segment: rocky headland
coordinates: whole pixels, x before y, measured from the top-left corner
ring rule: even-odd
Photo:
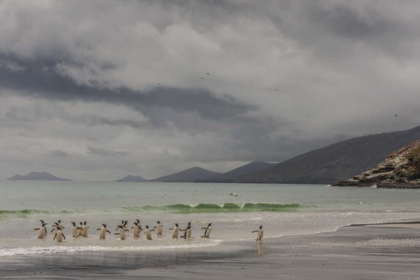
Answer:
[[[378,188],[420,188],[420,139],[388,155],[384,161],[380,163],[374,168],[364,172],[360,175],[355,176],[351,179],[346,180],[334,183],[332,186],[344,186],[367,187],[375,186]]]

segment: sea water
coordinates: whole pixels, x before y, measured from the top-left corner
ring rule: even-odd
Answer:
[[[276,238],[287,235],[302,235],[335,230],[339,227],[352,224],[373,223],[420,219],[420,190],[392,190],[368,188],[341,188],[322,185],[230,184],[184,183],[147,183],[83,182],[41,182],[7,181],[0,183],[0,256],[29,255],[35,254],[77,252],[183,250],[191,248],[223,248],[223,244],[234,241],[249,242],[257,237],[251,232],[263,224],[265,233],[263,238]],[[131,237],[131,227],[135,219],[139,219],[143,228],[147,225],[152,229],[158,220],[163,224],[163,238],[157,238],[154,232],[152,241],[145,240],[144,233],[138,240]],[[188,222],[192,222],[192,239],[187,241],[182,239],[172,241],[170,228],[177,222],[182,230]],[[89,238],[71,238],[71,222],[79,223],[86,221],[89,227]],[[60,219],[65,229],[66,240],[61,244],[54,243],[51,225]],[[128,239],[123,241],[115,234],[117,226],[123,220],[129,220]],[[41,225],[41,219],[48,223],[48,237],[44,240],[36,240],[38,232],[33,230]],[[99,240],[97,228],[106,223],[108,228],[113,233],[108,235],[106,240]],[[210,240],[201,238],[204,232],[201,228],[206,227],[208,223],[213,223]],[[237,196],[229,195],[236,192]]]

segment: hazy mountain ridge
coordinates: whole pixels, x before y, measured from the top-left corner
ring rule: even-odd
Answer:
[[[391,153],[410,143],[420,139],[420,126],[408,130],[378,134],[354,138],[336,143],[326,147],[309,152],[280,163],[274,166],[261,171],[235,178],[234,182],[239,183],[280,183],[303,184],[328,184],[347,179],[361,173],[374,167],[382,161]]]
[[[193,182],[209,180],[223,173],[220,173],[211,171],[198,167],[194,167],[189,169],[169,175],[157,178],[150,181],[159,182]]]
[[[266,169],[275,165],[274,163],[258,162],[251,162],[247,164],[234,169],[208,180],[205,182],[233,182],[237,176],[238,177],[247,174],[259,171]]]
[[[18,174],[12,177],[7,179],[8,180],[23,180],[42,181],[72,181],[72,180],[60,178],[48,173],[44,172],[31,172],[26,175],[20,175]]]
[[[117,182],[145,182],[150,181],[140,176],[139,176],[128,175],[118,180],[115,181]]]

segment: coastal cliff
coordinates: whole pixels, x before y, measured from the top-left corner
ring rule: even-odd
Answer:
[[[379,164],[374,168],[364,172],[361,175],[355,176],[351,179],[346,180],[334,183],[332,186],[346,186],[369,187],[375,185],[379,188],[420,188],[420,140],[419,140],[407,145],[391,154],[387,156],[385,160]]]

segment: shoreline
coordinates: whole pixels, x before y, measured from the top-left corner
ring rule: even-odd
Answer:
[[[272,279],[323,279],[420,279],[420,268],[418,264],[420,257],[420,221],[402,222],[344,226],[333,232],[265,239],[262,243],[254,241],[234,242],[225,245],[223,251],[201,249],[153,252],[121,252],[58,254],[4,258],[0,264],[0,279],[21,279],[29,277],[36,279],[63,277],[71,279],[94,279],[98,278],[127,279],[142,277],[162,279],[198,279],[216,279],[242,279],[246,277]]]

